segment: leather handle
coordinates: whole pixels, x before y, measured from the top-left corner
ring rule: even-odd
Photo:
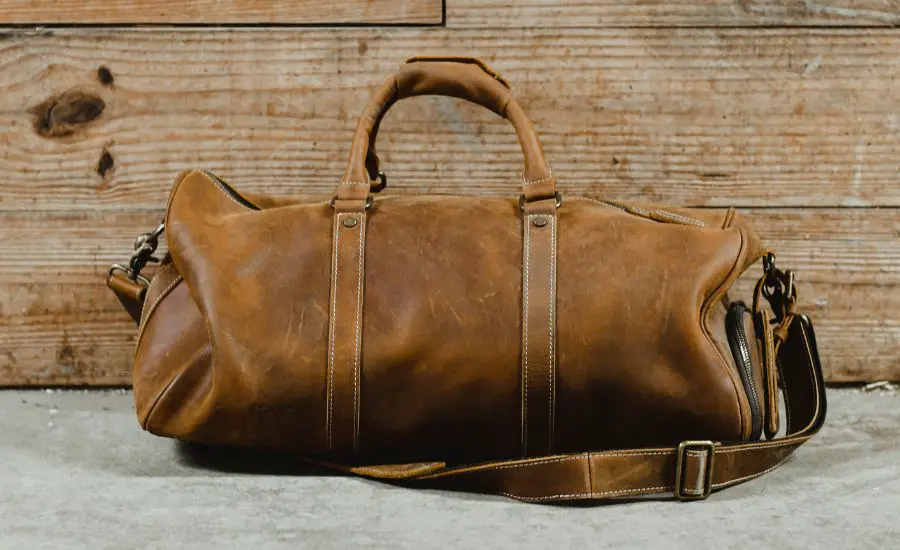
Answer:
[[[372,144],[381,120],[393,104],[402,99],[425,95],[436,95],[460,98],[482,106],[509,120],[515,129],[524,157],[524,197],[527,202],[554,197],[556,190],[550,169],[532,124],[514,97],[506,81],[481,61],[473,58],[411,58],[401,69],[378,88],[359,121],[353,142],[347,168],[337,194],[337,200],[364,200],[370,191],[369,172],[374,168],[377,173],[377,161]]]

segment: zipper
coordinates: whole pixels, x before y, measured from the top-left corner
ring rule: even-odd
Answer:
[[[735,302],[730,305],[726,318],[726,331],[731,349],[750,403],[751,413],[751,439],[757,439],[761,436],[762,420],[761,404],[753,377],[752,362],[749,342],[744,323],[744,318],[748,310],[744,302]]]
[[[213,181],[216,186],[234,200],[243,206],[253,210],[262,210],[260,208],[242,196],[226,182],[209,170],[204,170],[203,173]]]

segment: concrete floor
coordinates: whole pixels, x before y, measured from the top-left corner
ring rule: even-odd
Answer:
[[[597,506],[548,506],[525,504],[497,497],[409,489],[353,478],[304,471],[281,459],[254,460],[246,453],[188,446],[148,435],[137,426],[129,392],[47,391],[0,391],[0,549],[39,549],[236,548],[257,550],[271,548],[451,548],[455,549],[640,547],[645,548],[900,548],[900,392],[863,393],[850,389],[829,391],[829,420],[823,432],[776,472],[696,503],[653,501]]]

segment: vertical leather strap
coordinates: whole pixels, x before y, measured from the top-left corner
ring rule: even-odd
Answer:
[[[522,456],[528,456],[548,454],[552,450],[555,409],[555,325],[557,220],[555,199],[523,204],[523,302],[522,341],[522,389],[521,406],[522,428]]]
[[[776,343],[774,331],[774,318],[769,308],[762,308],[757,313],[757,324],[762,334],[762,355],[763,359],[765,408],[765,433],[767,438],[771,439],[775,437],[779,430],[779,416]]]
[[[337,204],[334,217],[329,329],[328,336],[326,386],[326,445],[332,454],[345,455],[357,452],[359,433],[360,381],[362,335],[362,312],[364,292],[366,213],[364,207],[345,210],[346,205]]]

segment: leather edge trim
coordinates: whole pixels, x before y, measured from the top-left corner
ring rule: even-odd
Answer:
[[[174,384],[179,377],[185,372],[184,368],[175,374],[163,387],[154,398],[144,417],[139,420],[141,426],[145,431],[149,431],[150,420],[153,414],[156,410],[163,397]]]
[[[200,348],[198,352],[190,356],[192,360],[188,362],[186,366],[175,374],[156,395],[144,418],[140,423],[143,429],[152,433],[158,433],[151,431],[150,426],[151,420],[159,405],[164,399],[170,389],[177,385],[180,379],[191,367],[195,363],[194,359],[207,353],[212,357],[211,344]]]
[[[179,274],[160,294],[153,303],[147,310],[146,314],[142,316],[142,320],[136,340],[134,354],[135,358],[137,355],[144,336],[145,330],[156,310],[166,297],[180,284],[184,281],[183,277]]]
[[[743,440],[748,439],[751,426],[746,417],[750,411],[749,399],[739,389],[739,375],[736,365],[733,370],[715,343],[709,328],[710,306],[721,298],[731,287],[740,275],[739,271],[748,250],[747,239],[744,231],[738,227],[737,231],[740,238],[740,246],[734,262],[724,277],[713,289],[702,302],[698,322],[700,328],[714,352],[718,356],[721,367],[728,375],[731,380],[736,399],[739,421],[739,431]]]

